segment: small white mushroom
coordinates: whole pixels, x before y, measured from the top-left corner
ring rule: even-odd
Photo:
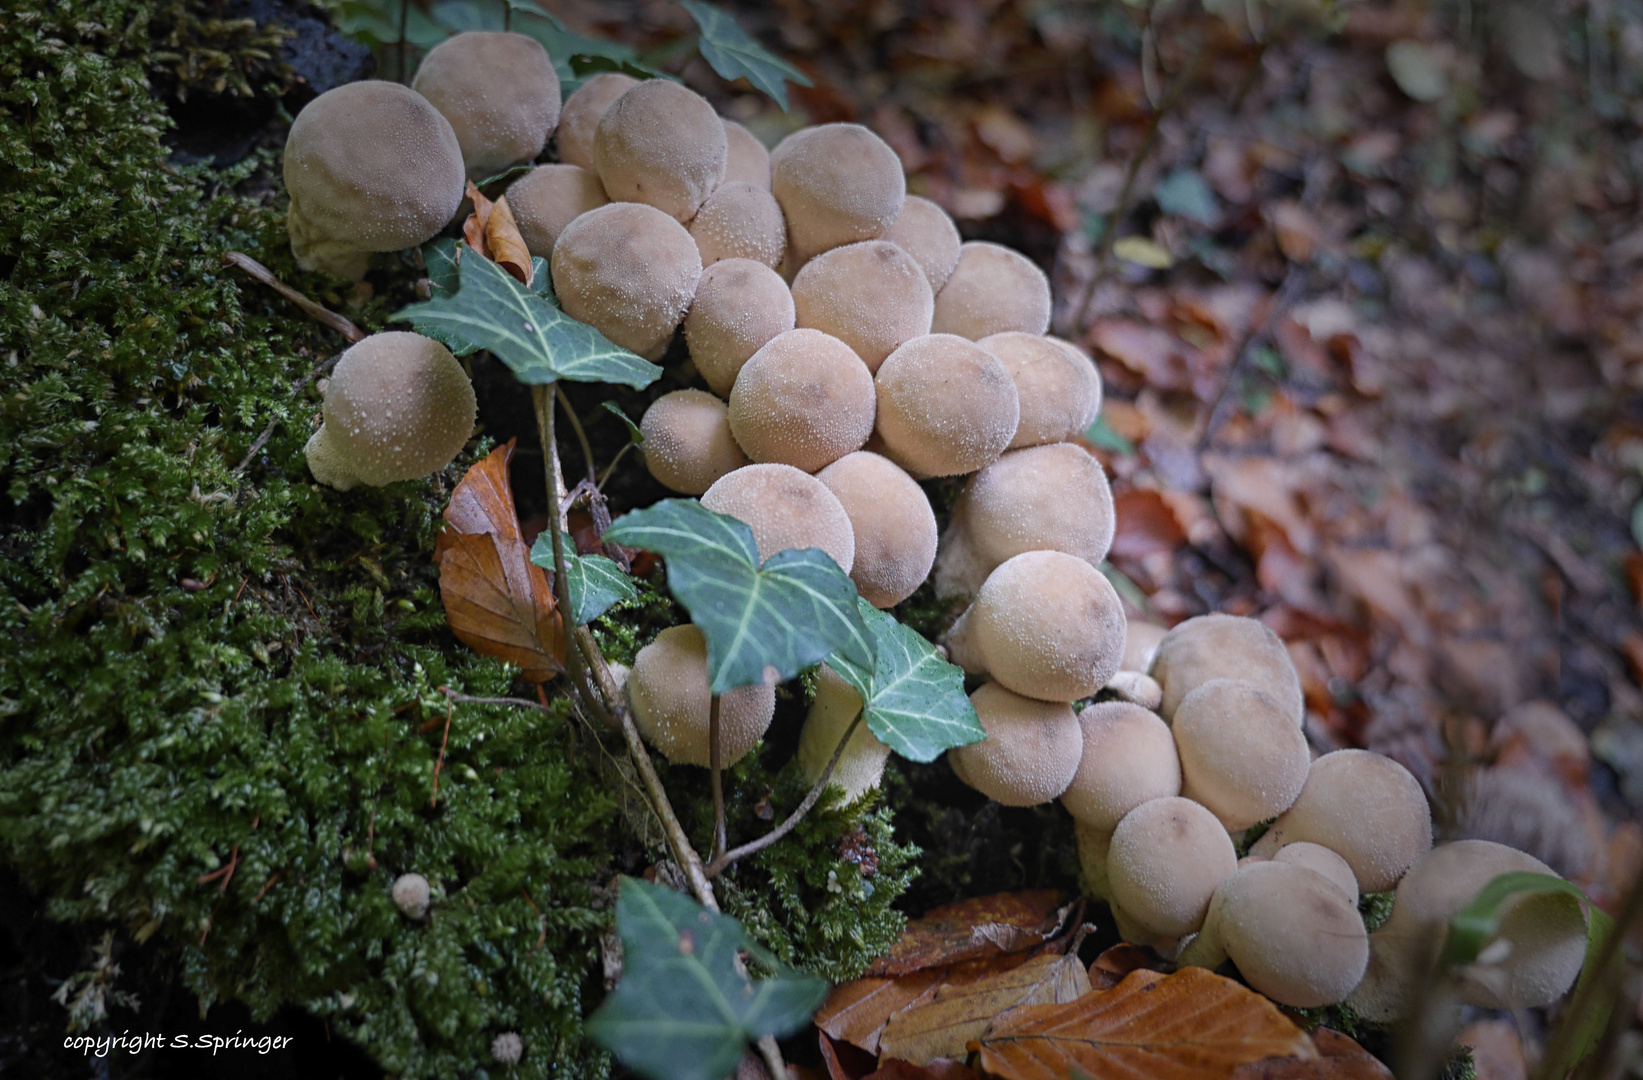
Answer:
[[[961,243],[960,235],[950,216],[938,205],[923,197],[908,195],[900,214],[881,238],[900,247],[915,259],[927,277],[933,293],[939,291],[945,284],[959,260]]]
[[[1237,854],[1226,831],[1205,807],[1179,796],[1153,799],[1133,809],[1117,824],[1109,850],[1107,868],[1111,896],[1146,932],[1166,938],[1180,938],[1201,928],[1215,890],[1234,873],[1237,865]]]
[[[409,871],[397,877],[391,888],[392,899],[401,912],[407,917],[414,920],[420,920],[425,917],[429,909],[431,895],[429,882],[423,875]]]
[[[929,333],[934,299],[925,276],[913,258],[895,244],[873,239],[831,249],[806,263],[792,281],[797,326],[818,329],[843,341],[856,352],[871,372],[876,372],[889,354],[909,340]]]
[[[779,206],[766,188],[742,182],[726,181],[711,193],[686,228],[697,243],[704,268],[726,259],[745,258],[773,268],[780,263],[786,248],[786,226]]]
[[[933,328],[935,333],[954,334],[975,341],[1010,330],[1041,336],[1048,328],[1051,309],[1051,292],[1047,275],[1024,255],[1000,245],[986,242],[963,243],[956,267],[935,298]]]
[[[658,209],[638,202],[614,202],[578,216],[558,236],[551,255],[552,282],[565,313],[600,330],[611,341],[652,361],[661,358],[694,298],[702,271],[697,245],[683,226]]]
[[[1274,697],[1299,728],[1304,720],[1304,701],[1298,674],[1279,635],[1257,619],[1215,613],[1188,619],[1169,630],[1158,644],[1150,674],[1165,690],[1161,714],[1168,721],[1186,695],[1201,684],[1220,677],[1250,681]]]
[[[1066,441],[1084,432],[1099,411],[1102,389],[1099,375],[1091,361],[1052,338],[1018,332],[1004,332],[981,339],[978,344],[1003,361],[1016,386],[1021,408],[1021,419],[1009,449]]]
[[[699,500],[707,509],[740,519],[750,527],[762,562],[787,549],[817,548],[828,555],[848,574],[854,562],[854,535],[849,517],[836,496],[815,477],[787,464],[751,464],[723,476]]]
[[[742,182],[751,184],[767,192],[770,190],[770,155],[763,143],[744,126],[726,118],[723,122],[727,137],[728,154],[726,174],[724,183]]]
[[[723,123],[706,100],[676,81],[652,78],[632,87],[614,101],[599,120],[593,139],[593,165],[611,199],[652,205],[682,223],[690,220],[725,178],[728,156],[728,140]]]
[[[621,96],[640,82],[636,78],[616,72],[606,72],[594,75],[583,82],[563,103],[556,135],[556,144],[559,161],[596,172],[593,155],[594,135],[598,124],[608,109]]]
[[[537,167],[508,187],[506,198],[522,237],[533,256],[550,259],[555,241],[568,225],[583,214],[605,205],[608,199],[596,174],[574,165],[552,164]]]
[[[949,763],[962,781],[993,800],[1007,806],[1030,806],[1054,800],[1067,789],[1079,765],[1082,733],[1070,705],[1027,698],[994,683],[986,683],[969,696],[987,737],[982,741],[947,751]]]
[[[664,629],[637,654],[626,688],[639,732],[672,763],[705,766],[710,765],[710,704],[706,643],[699,628],[688,624]],[[721,765],[729,767],[757,746],[774,714],[774,686],[768,683],[737,687],[719,696]]]
[[[885,142],[866,128],[856,124],[834,123],[804,128],[784,138],[771,154],[771,189],[786,216],[790,243],[800,264],[831,248],[880,236],[897,219],[905,198],[905,178],[899,158]]]
[[[1127,702],[1103,702],[1088,705],[1078,715],[1083,738],[1080,764],[1069,787],[1061,797],[1062,804],[1082,828],[1107,837],[1133,808],[1152,800],[1181,794],[1182,773],[1171,731],[1153,712]]]
[[[477,180],[539,155],[558,124],[561,102],[560,80],[544,47],[533,38],[517,33],[470,31],[456,34],[434,46],[424,58],[410,88],[426,97],[452,125],[459,143],[468,178]]]
[[[815,697],[800,734],[798,760],[809,784],[819,780],[851,723],[862,712],[862,700],[855,690],[824,663],[818,668]],[[864,720],[857,724],[830,777],[830,781],[843,789],[846,803],[853,802],[879,785],[890,749],[877,739]]]
[[[683,389],[664,395],[651,404],[643,416],[640,426],[644,441],[641,451],[647,468],[653,477],[671,490],[691,495],[701,495],[723,476],[749,463],[732,436],[726,405],[713,395],[694,389]]]
[[[1276,699],[1254,684],[1234,679],[1216,679],[1199,685],[1179,703],[1171,726],[1180,757],[1183,779],[1182,794],[1208,807],[1231,833],[1277,816],[1293,805],[1307,781],[1311,759],[1305,736]]]
[[[716,395],[728,398],[741,367],[758,351],[777,336],[795,328],[795,307],[787,284],[771,269],[750,259],[726,259],[704,269],[689,313],[684,320],[684,334],[694,365]]]
[[[815,477],[837,496],[850,519],[855,539],[854,563],[850,572],[861,596],[876,607],[889,608],[912,595],[928,575],[936,554],[937,523],[927,497],[914,480],[887,458],[867,451],[850,453],[817,472]]]
[[[739,370],[729,398],[729,424],[737,442],[752,461],[763,463],[785,463],[812,473],[863,447],[873,429],[876,404],[873,377],[857,355],[843,342],[818,330],[799,328],[779,335],[760,348]]]
[[[1019,419],[1019,401],[1007,370],[997,358],[973,343],[949,334],[929,334],[906,341],[884,360],[875,377],[878,403],[877,432],[884,444],[886,455],[918,477],[959,475],[980,469],[997,460],[1014,435]]]

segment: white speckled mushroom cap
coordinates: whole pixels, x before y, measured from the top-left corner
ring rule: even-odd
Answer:
[[[511,184],[505,195],[523,239],[532,255],[551,260],[553,246],[559,235],[576,217],[607,204],[608,200],[596,174],[575,165],[551,164],[537,167]]]
[[[1311,758],[1305,735],[1275,698],[1254,684],[1235,679],[1217,679],[1198,685],[1176,708],[1172,726],[1183,775],[1182,794],[1208,807],[1232,833],[1282,814],[1293,805],[1307,780]]]
[[[434,46],[423,59],[411,87],[429,100],[451,123],[458,140],[468,178],[477,180],[539,155],[558,124],[561,102],[560,81],[544,46],[527,35],[503,32],[471,31],[456,34]]]
[[[990,353],[967,340],[947,334],[929,334],[906,341],[882,362],[875,377],[878,401],[877,433],[884,443],[885,454],[913,474],[924,477],[958,475],[979,470],[996,460],[1013,437],[1019,420],[1019,405],[1014,384],[1003,364]]]
[[[1181,794],[1181,771],[1171,731],[1158,716],[1139,706],[1124,701],[1095,702],[1078,713],[1083,741],[1079,768],[1066,792],[1061,796],[1062,804],[1081,826],[1108,835],[1133,808],[1153,799]]]
[[[810,784],[818,781],[851,723],[862,710],[860,694],[824,663],[818,668],[815,697],[801,731],[798,753],[799,762]],[[830,778],[830,783],[839,785],[845,791],[845,802],[852,802],[879,785],[890,750],[874,736],[864,719],[857,724]]]
[[[761,348],[777,336],[795,328],[795,309],[788,286],[775,271],[750,259],[726,259],[704,269],[691,308],[684,321],[684,332],[693,363],[715,394],[728,398],[741,367]]]
[[[711,696],[709,689],[705,638],[697,627],[688,624],[665,629],[637,654],[628,682],[628,693],[639,732],[672,763],[708,766],[711,760],[709,742]],[[770,724],[774,708],[774,687],[768,683],[733,688],[720,696],[720,744],[722,765],[731,766],[755,747]]]
[[[924,272],[934,294],[944,286],[958,262],[962,242],[956,226],[945,210],[933,202],[920,196],[907,195],[901,213],[881,238],[896,244],[914,258]]]
[[[690,495],[703,495],[719,478],[749,463],[731,434],[726,404],[712,395],[696,389],[682,389],[665,394],[650,405],[639,424],[644,441],[640,451],[652,476],[671,490]]]
[[[727,181],[714,190],[688,225],[688,230],[697,243],[704,268],[726,259],[741,258],[753,260],[773,269],[780,263],[786,248],[786,226],[779,206],[767,188],[738,181]]]
[[[1030,806],[1054,800],[1066,789],[1078,767],[1082,735],[1070,705],[1045,702],[1021,696],[995,683],[986,683],[969,696],[987,736],[983,741],[948,750],[948,758],[960,780],[993,800],[1007,806]]]
[[[762,563],[783,550],[817,548],[828,555],[848,574],[854,561],[854,537],[849,518],[837,497],[813,476],[788,464],[753,464],[731,472],[713,484],[700,500],[707,509],[737,518],[751,527]]]
[[[1195,802],[1179,796],[1155,799],[1138,806],[1122,819],[1113,834],[1107,861],[1110,894],[1144,929],[1165,938],[1179,938],[1201,928],[1215,890],[1236,870],[1237,856],[1230,838],[1213,814]]]
[[[817,472],[815,477],[837,496],[850,519],[855,540],[855,554],[851,574],[861,596],[876,607],[889,608],[910,596],[925,580],[934,561],[937,542],[937,524],[927,496],[908,474],[888,459],[866,450],[848,454]]]
[[[603,72],[586,79],[563,103],[555,140],[559,161],[596,172],[593,155],[593,142],[597,125],[611,105],[623,94],[640,82],[636,78],[616,72]]]
[[[831,123],[801,129],[786,137],[770,154],[771,188],[787,219],[790,242],[800,263],[828,249],[880,236],[897,219],[905,198],[905,177],[898,156],[880,137],[857,124]]]
[[[1009,449],[1067,441],[1083,433],[1098,411],[1101,398],[1101,381],[1092,362],[1052,338],[1012,331],[984,337],[977,344],[997,356],[1005,365],[1015,383],[1021,405],[1021,419]]]
[[[725,178],[728,156],[728,139],[723,123],[706,100],[681,84],[665,79],[650,79],[630,88],[613,102],[598,122],[593,139],[593,165],[612,200],[651,204],[681,222],[689,221]]]
[[[1020,253],[997,244],[976,241],[962,244],[957,265],[935,298],[933,328],[936,333],[949,333],[977,341],[997,333],[1016,331],[1042,336],[1048,328],[1051,310],[1051,293],[1048,278],[1041,269]]]
[[[797,326],[815,328],[841,339],[858,354],[871,373],[877,371],[887,356],[905,342],[929,333],[934,301],[927,279],[913,258],[896,245],[878,239],[836,247],[808,261],[794,278],[792,286]]]
[[[727,137],[728,152],[726,174],[724,183],[741,182],[751,184],[767,192],[770,190],[770,154],[764,144],[743,125],[726,118],[723,122]]]
[[[748,457],[755,462],[780,462],[811,473],[864,446],[873,429],[876,402],[873,378],[854,351],[838,339],[815,329],[795,329],[776,336],[757,351],[739,370],[729,400],[729,423],[734,436]]]
[[[1150,673],[1165,691],[1160,713],[1168,721],[1184,697],[1202,683],[1219,678],[1245,679],[1274,697],[1299,728],[1304,719],[1304,702],[1299,676],[1279,635],[1257,619],[1216,613],[1187,619],[1169,630],[1159,642]]]
[[[652,361],[661,358],[691,303],[702,272],[697,245],[682,225],[655,207],[633,202],[614,202],[578,216],[558,235],[551,260],[553,287],[566,313],[599,329],[613,342]]]

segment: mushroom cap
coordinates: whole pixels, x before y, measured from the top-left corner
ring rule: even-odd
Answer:
[[[736,439],[751,460],[763,463],[778,462],[813,472],[864,446],[874,427],[875,396],[872,376],[848,345],[831,336],[814,329],[796,329],[780,334],[762,347],[740,368],[729,399],[729,422]]]
[[[661,211],[642,203],[614,202],[583,214],[571,222],[558,236],[551,259],[553,285],[565,313],[596,328],[614,343],[651,360],[660,359],[691,303],[702,272],[696,244],[684,227]]]
[[[815,477],[787,464],[750,464],[717,480],[699,500],[707,509],[740,519],[751,528],[762,563],[785,549],[818,548],[829,556],[848,574],[854,560],[854,537],[849,518],[836,496]]]
[[[413,872],[398,875],[391,887],[391,895],[395,904],[403,914],[414,920],[421,920],[429,911],[431,891],[429,883],[423,875]]]
[[[1163,626],[1138,620],[1130,620],[1127,627],[1125,655],[1120,670],[1145,673],[1150,671],[1158,646],[1167,631]]]
[[[1311,759],[1305,735],[1273,697],[1253,684],[1235,679],[1215,679],[1197,686],[1178,706],[1172,726],[1183,775],[1182,794],[1209,808],[1232,833],[1277,816],[1294,804],[1308,778]]]
[[[306,445],[307,458],[316,480],[345,491],[358,484],[373,486],[425,477],[451,463],[472,433],[476,415],[476,399],[469,377],[447,348],[432,339],[411,332],[389,331],[368,336],[342,353],[324,390],[323,424]]]
[[[1165,690],[1160,714],[1169,721],[1185,696],[1202,683],[1219,678],[1238,678],[1255,684],[1279,702],[1299,728],[1304,719],[1304,702],[1298,674],[1279,635],[1257,619],[1216,613],[1192,618],[1176,625],[1160,640],[1150,673]]]
[[[555,241],[567,226],[579,216],[607,204],[609,200],[596,174],[575,165],[550,164],[536,167],[509,186],[506,195],[508,206],[531,255],[550,260]]]
[[[959,261],[935,298],[933,325],[935,332],[955,334],[974,341],[1007,331],[1018,331],[1041,336],[1048,329],[1051,310],[1051,293],[1048,278],[1041,269],[1020,253],[995,243],[972,241],[961,245]]]
[[[371,253],[417,246],[443,230],[461,204],[465,177],[460,146],[449,121],[423,96],[396,83],[368,80],[344,84],[318,96],[300,111],[289,132],[284,153],[283,176],[291,201],[287,222],[294,255],[300,267],[361,280]]]
[[[674,764],[710,765],[710,699],[705,638],[696,626],[689,624],[664,629],[636,655],[627,686],[635,721],[643,737]],[[737,687],[720,695],[720,736],[721,764],[727,767],[737,762],[756,746],[774,717],[774,686],[767,683]]]
[[[1132,809],[1153,799],[1180,795],[1182,782],[1181,768],[1170,729],[1159,717],[1142,707],[1121,701],[1091,703],[1078,714],[1083,740],[1081,762],[1070,785],[1060,800],[1081,828],[1109,835]]]
[[[916,195],[907,195],[901,212],[881,238],[897,245],[913,257],[925,274],[933,292],[940,291],[957,265],[962,241],[956,226],[945,210],[930,200]]]
[[[724,183],[740,182],[749,183],[768,192],[770,188],[770,153],[761,140],[741,124],[725,118],[723,122],[727,137],[728,152],[726,174]]]
[[[1218,888],[1205,927],[1205,934],[1215,936],[1250,986],[1276,1002],[1298,1008],[1310,1008],[1339,1003],[1350,994],[1363,977],[1369,958],[1369,940],[1356,905],[1322,874],[1297,864],[1272,861],[1242,866]]]
[[[877,608],[889,608],[910,596],[927,577],[934,560],[938,538],[936,519],[927,497],[915,481],[891,461],[870,451],[857,451],[844,456],[816,473],[816,478],[838,497],[851,521],[855,542],[854,564],[850,572],[861,596]]]
[[[1093,399],[1090,410],[1083,419],[1078,429],[1082,432],[1097,419],[1104,396],[1104,388],[1099,369],[1088,352],[1074,343],[1063,338],[1046,334],[1042,339],[1063,349],[1085,375],[1093,384]]]
[[[1111,897],[1143,928],[1162,937],[1178,938],[1200,929],[1216,889],[1235,872],[1237,864],[1236,852],[1226,831],[1207,809],[1182,796],[1153,799],[1131,810],[1114,829],[1107,864]]]
[[[1060,550],[1097,566],[1107,555],[1115,532],[1115,510],[1110,486],[1099,460],[1075,444],[1060,443],[1009,451],[971,477],[954,510],[936,570],[936,591],[939,596],[972,594],[995,567],[1013,556],[1032,550]]]
[[[684,321],[684,333],[694,365],[716,395],[728,398],[741,367],[764,345],[795,326],[795,307],[787,284],[772,269],[750,259],[726,259],[706,268],[702,273],[692,305]]]
[[[559,161],[596,172],[593,154],[594,135],[599,122],[612,104],[628,90],[639,84],[639,80],[621,73],[608,72],[594,75],[586,80],[564,101],[557,128],[556,145]]]
[[[654,206],[681,222],[689,221],[725,178],[729,142],[722,122],[706,99],[681,84],[665,79],[650,79],[630,88],[610,105],[598,122],[593,141],[594,167],[612,201],[638,202]]]
[[[1125,621],[1120,598],[1102,573],[1083,560],[1059,551],[1026,552],[1002,563],[988,578],[974,601],[952,628],[947,639],[952,660],[972,673],[986,673],[1003,686],[1019,694],[1045,701],[1068,702],[1095,694],[1116,671],[1123,652]]]
[[[816,695],[800,733],[798,760],[808,782],[812,785],[818,781],[851,723],[862,710],[862,701],[858,693],[825,663],[818,668]],[[875,737],[865,720],[857,725],[830,778],[830,784],[836,784],[844,790],[846,803],[852,802],[879,785],[890,750]]]
[[[719,399],[701,390],[683,389],[665,394],[650,405],[639,424],[644,440],[641,452],[650,475],[671,490],[699,497],[721,477],[748,464],[729,427],[727,406]]]
[[[790,242],[800,263],[830,248],[878,237],[897,219],[905,198],[905,178],[899,158],[886,142],[863,126],[845,123],[830,123],[802,129],[784,138],[770,155],[771,189],[786,216]]]
[[[983,741],[948,750],[948,759],[961,781],[1002,805],[1021,807],[1048,802],[1063,794],[1075,774],[1080,760],[1081,731],[1070,705],[1026,698],[995,683],[986,683],[969,696],[987,737]]]
[[[1393,888],[1416,859],[1432,848],[1431,809],[1417,780],[1398,762],[1370,751],[1351,749],[1327,753],[1312,762],[1305,784],[1295,802],[1251,848],[1251,854],[1271,856],[1287,844],[1304,840],[1335,850],[1352,868],[1362,893],[1380,892]]]
[[[1066,441],[1084,432],[1099,410],[1101,383],[1092,361],[1078,357],[1052,338],[1012,331],[983,338],[977,344],[1002,360],[1016,386],[1021,410],[1020,422],[1009,449]]]
[[[1285,846],[1272,857],[1270,861],[1301,866],[1320,874],[1338,887],[1345,896],[1356,906],[1359,898],[1357,882],[1350,865],[1338,854],[1322,845],[1306,842],[1297,842]]]
[[[947,334],[929,334],[906,341],[882,362],[875,377],[878,403],[877,432],[884,442],[886,455],[917,476],[945,476],[973,472],[995,461],[1012,439],[1020,416],[1014,384],[1001,361],[972,342]]]
[[[880,240],[869,240],[834,248],[808,261],[793,279],[792,291],[796,312],[796,326],[815,328],[839,338],[855,350],[871,372],[876,372],[889,354],[906,341],[929,333],[934,300],[926,278],[913,258],[896,245]]]
[[[750,259],[772,268],[779,264],[785,252],[786,228],[780,208],[767,188],[739,181],[726,181],[710,194],[687,227],[697,244],[703,265],[710,266],[722,260],[737,258]]]
[[[562,87],[552,61],[541,44],[527,35],[504,32],[470,31],[456,34],[434,46],[423,59],[410,88],[428,99],[451,124],[458,140],[468,178],[479,179],[540,155],[559,120]]]
[[[1418,1000],[1420,989],[1435,967],[1450,919],[1496,877],[1511,872],[1553,873],[1544,863],[1518,850],[1491,841],[1464,840],[1438,846],[1417,861],[1399,885],[1390,918],[1369,939],[1370,957],[1366,976],[1347,1001],[1363,1017],[1379,1023],[1406,1016]],[[1549,1004],[1567,991],[1580,971],[1586,947],[1586,919],[1577,902],[1562,894],[1527,894],[1509,898],[1502,907],[1499,933],[1481,954],[1505,952],[1497,964],[1475,963],[1460,970],[1459,995],[1467,1004],[1496,1009],[1534,1008]],[[1504,950],[1493,943],[1510,943]]]

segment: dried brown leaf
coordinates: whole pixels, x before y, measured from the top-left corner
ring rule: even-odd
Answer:
[[[1318,1053],[1315,1058],[1275,1057],[1240,1066],[1234,1074],[1234,1080],[1392,1080],[1393,1074],[1384,1064],[1349,1037],[1326,1028],[1319,1028],[1311,1036]]]
[[[920,1065],[891,1058],[863,1080],[980,1080],[979,1074],[960,1062],[947,1059],[939,1059]]]
[[[1312,214],[1295,202],[1286,200],[1269,207],[1268,216],[1273,228],[1279,249],[1286,258],[1295,263],[1305,263],[1310,260],[1318,240],[1319,226]]]
[[[869,969],[868,976],[899,975],[937,966],[1004,953],[1026,951],[1046,941],[1062,923],[1063,894],[1049,889],[1027,892],[994,894],[939,907],[909,924],[890,951]]]
[[[1122,318],[1099,319],[1090,329],[1087,339],[1091,345],[1144,379],[1147,384],[1156,388],[1182,390],[1192,388],[1192,374],[1188,360],[1186,346],[1165,330]]]
[[[464,221],[463,232],[464,240],[473,251],[486,258],[492,257],[486,242],[486,230],[493,203],[481,193],[471,180],[467,182],[465,194],[467,199],[471,201],[474,209]]]
[[[1117,557],[1138,559],[1151,554],[1172,552],[1187,539],[1186,533],[1171,507],[1155,489],[1128,488],[1114,493],[1117,526],[1110,554]]]
[[[1108,948],[1091,963],[1088,972],[1092,987],[1097,990],[1111,989],[1133,972],[1139,970],[1162,971],[1166,964],[1152,950],[1129,943],[1121,943]]]
[[[891,1017],[879,1040],[880,1055],[921,1065],[939,1058],[963,1058],[967,1043],[981,1035],[995,1018],[1008,1010],[1023,1005],[1060,1004],[1076,1000],[1091,989],[1088,975],[1077,955],[1040,955],[1009,971],[967,984],[941,986],[930,1003],[905,1010]]]
[[[897,978],[865,978],[841,985],[835,989],[813,1019],[815,1024],[835,1040],[852,1044],[874,1054],[878,1052],[880,1035],[891,1016],[932,994],[949,973],[949,968],[933,968]]]
[[[532,258],[504,195],[492,207],[484,228],[484,239],[491,258],[499,265],[528,288],[532,285],[534,275]]]

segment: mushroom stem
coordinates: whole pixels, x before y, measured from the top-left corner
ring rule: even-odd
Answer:
[[[722,777],[722,751],[720,741],[720,696],[714,693],[711,698],[709,712],[709,750],[711,787],[714,809],[714,825],[710,865],[716,864],[726,850],[727,840]]]
[[[556,382],[555,393],[558,403],[563,410],[576,436],[582,452],[589,482],[597,482],[596,466],[591,446],[579,417],[562,388]]]

